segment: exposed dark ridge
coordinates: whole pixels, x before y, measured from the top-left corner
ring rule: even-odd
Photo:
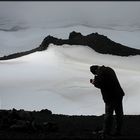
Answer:
[[[109,54],[121,56],[139,55],[140,55],[140,49],[131,48],[127,46],[123,45],[119,43],[117,43],[109,39],[107,36],[101,35],[97,33],[93,33],[85,36],[78,32],[77,32],[74,31],[69,34],[69,39],[59,39],[49,35],[45,38],[44,39],[40,45],[40,46],[34,49],[27,51],[16,53],[6,56],[0,57],[0,60],[6,60],[15,58],[23,56],[28,54],[33,53],[37,51],[42,51],[47,49],[50,43],[53,43],[55,45],[61,45],[65,44],[74,45],[81,45],[88,46],[94,50],[99,53],[105,54]]]
[[[5,60],[12,59],[24,56],[35,52],[39,50],[39,47],[28,51],[27,51],[16,53],[11,54],[7,56],[0,57],[0,60]]]

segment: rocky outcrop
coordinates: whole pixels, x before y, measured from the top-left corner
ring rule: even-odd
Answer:
[[[70,33],[69,38],[70,39],[58,39],[51,36],[46,37],[43,41],[40,46],[40,50],[44,50],[47,49],[48,45],[48,44],[52,43],[56,45],[61,45],[65,44],[74,45],[83,45],[91,47],[91,48],[97,52],[104,54],[109,54],[121,56],[139,55],[140,54],[140,50],[138,49],[131,48],[121,44],[115,42],[109,39],[107,36],[101,35],[97,33],[93,33],[86,36],[84,36],[80,33],[74,31]]]
[[[139,126],[140,119],[140,115],[124,115],[123,122],[122,131],[122,135],[119,136],[111,135],[104,138],[100,136],[102,136],[99,132],[102,128],[104,120],[104,114],[99,116],[89,115],[74,115],[52,114],[47,115],[49,113],[47,109],[40,111],[25,111],[23,116],[26,116],[28,113],[32,115],[33,120],[23,118],[19,117],[20,110],[14,110],[0,110],[0,139],[27,139],[25,140],[33,139],[37,139],[41,140],[43,139],[60,140],[64,139],[69,140],[74,140],[76,139],[81,140],[90,139],[94,140],[103,139],[114,139],[119,140],[117,139],[129,140],[133,139],[134,140],[139,140],[140,138],[140,124]],[[112,119],[115,119],[115,115],[114,115]],[[114,133],[114,129],[112,129],[112,133]]]
[[[77,32],[74,31],[69,34],[69,38],[67,39],[59,39],[49,35],[43,40],[39,47],[36,48],[28,51],[22,52],[17,53],[6,56],[1,57],[0,60],[4,60],[11,59],[23,56],[28,54],[33,53],[37,51],[42,51],[47,49],[50,43],[52,43],[56,45],[61,45],[65,44],[74,45],[81,45],[88,46],[94,50],[99,53],[105,54],[109,54],[121,56],[139,55],[140,55],[140,50],[138,49],[131,48],[127,46],[123,45],[119,43],[117,43],[109,39],[107,36],[101,35],[97,33],[93,33],[85,36],[78,32]]]
[[[26,131],[30,130],[34,131],[38,130],[37,131],[42,129],[42,131],[45,127],[45,129],[49,129],[48,131],[52,130],[52,128],[55,128],[53,123],[49,122],[44,122],[41,124],[40,125],[37,121],[36,123],[36,119],[34,115],[35,114],[41,114],[43,116],[48,117],[52,115],[52,112],[50,110],[46,109],[44,109],[40,111],[26,111],[22,109],[18,110],[17,110],[13,108],[12,110],[0,110],[0,130],[10,129],[11,130],[22,131]]]

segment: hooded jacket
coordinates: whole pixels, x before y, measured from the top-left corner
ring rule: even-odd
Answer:
[[[103,66],[99,66],[97,70],[97,74],[95,75],[94,84],[95,87],[100,88],[103,98],[103,99],[105,103],[109,103],[113,102],[113,103],[121,99],[122,99],[122,98],[125,94],[119,82],[114,70],[112,68]]]

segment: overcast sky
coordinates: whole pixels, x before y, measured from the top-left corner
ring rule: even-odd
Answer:
[[[7,18],[9,18],[16,21],[34,25],[41,25],[46,24],[50,25],[55,23],[56,24],[60,24],[66,22],[67,24],[72,22],[75,23],[79,24],[96,25],[101,25],[105,24],[110,25],[110,24],[129,25],[135,24],[139,25],[140,23],[140,2],[120,2],[122,1],[114,2],[106,2],[108,1],[102,2],[85,2],[61,2],[63,1],[57,2],[32,2],[25,2],[21,1],[23,2],[0,2],[0,17]],[[2,18],[0,18],[0,22],[2,22]]]

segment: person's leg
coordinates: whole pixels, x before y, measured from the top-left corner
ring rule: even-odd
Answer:
[[[105,104],[105,114],[103,128],[103,132],[106,134],[110,134],[112,128],[113,118],[113,112],[114,108],[112,104]]]
[[[117,135],[121,134],[123,121],[123,113],[124,115],[123,110],[122,99],[119,101],[118,102],[115,107],[116,119],[116,134],[119,134]]]

